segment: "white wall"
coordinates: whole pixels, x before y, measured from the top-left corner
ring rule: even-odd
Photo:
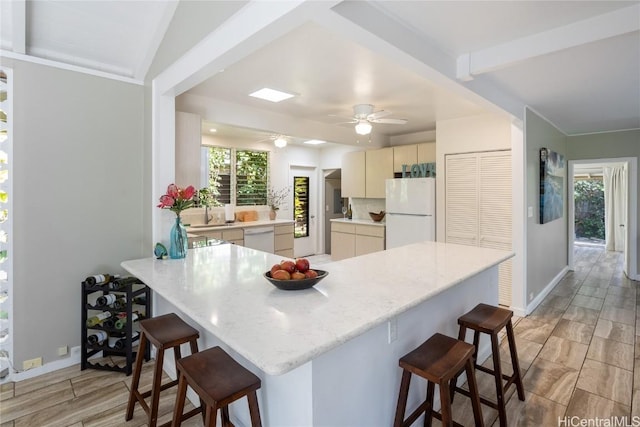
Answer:
[[[542,117],[527,108],[525,114],[526,177],[526,200],[527,206],[533,209],[533,216],[527,218],[526,227],[526,244],[527,250],[526,267],[527,289],[527,303],[529,304],[541,294],[543,295],[550,290],[550,286],[564,273],[568,263],[567,250],[567,210],[566,189],[567,181],[565,175],[564,188],[564,205],[562,218],[540,225],[539,216],[539,150],[544,147],[563,155],[566,161],[567,147],[565,135]]]
[[[97,273],[124,273],[119,265],[122,260],[138,258],[151,253],[152,248],[143,243],[143,195],[144,87],[31,63],[3,59],[2,64],[14,69],[14,199],[14,294],[14,365],[21,369],[23,360],[42,356],[45,364],[60,359],[57,355],[58,346],[80,346],[80,283],[87,275]]]

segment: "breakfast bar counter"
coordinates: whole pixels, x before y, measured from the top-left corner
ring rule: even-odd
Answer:
[[[282,257],[234,245],[222,245],[189,250],[187,258],[180,260],[158,260],[151,258],[122,262],[123,268],[143,281],[154,291],[156,314],[175,312],[201,331],[202,348],[220,345],[242,364],[261,377],[263,384],[259,397],[265,426],[364,426],[391,425],[400,378],[397,359],[436,332],[457,336],[457,317],[481,302],[497,305],[497,265],[513,255],[509,252],[433,242],[424,242],[322,265],[330,274],[313,288],[299,291],[285,291],[275,288],[262,275]],[[249,423],[244,404],[232,404],[232,416],[240,425]],[[165,363],[165,370],[172,372],[172,363]]]

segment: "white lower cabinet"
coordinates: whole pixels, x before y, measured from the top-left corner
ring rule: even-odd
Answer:
[[[381,226],[374,226],[359,224],[348,224],[337,222],[332,222],[331,235],[331,259],[335,261],[384,250],[385,248],[385,228]]]

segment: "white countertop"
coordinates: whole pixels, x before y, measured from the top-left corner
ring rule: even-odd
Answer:
[[[186,260],[158,260],[150,258],[122,262],[122,267],[143,281],[164,298],[267,374],[280,375],[301,365],[434,296],[446,289],[513,256],[510,252],[434,242],[423,242],[323,265],[319,268],[329,272],[328,276],[313,288],[300,291],[285,291],[277,289],[262,276],[273,264],[280,262],[281,257],[236,245],[222,245],[189,250]]]
[[[384,219],[380,222],[376,222],[370,219],[350,219],[337,218],[335,219],[330,219],[331,222],[338,222],[348,224],[352,224],[371,225],[385,227],[386,223],[385,225]]]
[[[224,224],[216,224],[193,226],[186,226],[187,231],[188,233],[197,234],[198,231],[209,231],[231,229],[247,228],[252,227],[275,225],[293,224],[294,220],[283,219],[268,220],[263,220],[243,222],[237,221],[232,223]]]

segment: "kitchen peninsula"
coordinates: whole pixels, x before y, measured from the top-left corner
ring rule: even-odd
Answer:
[[[154,292],[156,315],[173,311],[202,332],[200,349],[220,345],[236,359],[262,379],[259,399],[264,426],[389,426],[392,422],[401,374],[397,360],[434,333],[439,332],[452,336],[457,336],[456,318],[480,302],[497,305],[498,264],[512,256],[510,252],[434,242],[424,242],[322,265],[330,274],[313,288],[301,291],[282,291],[271,285],[262,275],[274,264],[280,262],[280,256],[232,245],[221,245],[190,250],[185,260],[158,260],[151,258],[123,262],[122,267],[146,283]],[[241,425],[249,425],[245,401],[231,405],[232,417]],[[426,384],[416,380],[410,394],[408,408],[415,407],[426,392]],[[173,360],[165,360],[165,371],[173,373]],[[487,347],[481,342],[481,351]]]

